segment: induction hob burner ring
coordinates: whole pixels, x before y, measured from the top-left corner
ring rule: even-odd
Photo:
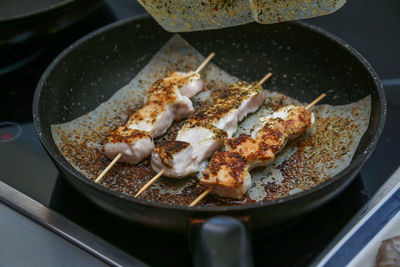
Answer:
[[[3,121],[4,122],[0,122],[0,143],[7,143],[15,140],[21,136],[23,131],[21,125],[15,122]]]

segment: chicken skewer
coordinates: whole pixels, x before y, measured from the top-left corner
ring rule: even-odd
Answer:
[[[249,172],[253,168],[260,166],[266,166],[275,159],[275,155],[281,151],[286,144],[288,140],[293,140],[303,133],[306,129],[310,127],[314,120],[313,114],[308,110],[326,96],[324,93],[306,107],[290,105],[279,109],[271,115],[260,118],[260,122],[252,132],[251,136],[247,135],[242,135],[225,141],[225,151],[215,152],[211,160],[208,167],[204,172],[199,183],[208,188],[188,206],[194,207],[198,202],[211,192],[222,197],[238,199],[249,190],[251,183],[251,176]]]
[[[174,120],[178,120],[186,117],[194,112],[192,103],[189,98],[195,95],[201,91],[203,86],[199,73],[209,62],[216,54],[212,52],[194,72],[183,73],[183,72],[169,72],[164,79],[160,79],[155,82],[149,90],[145,105],[133,114],[125,125],[118,127],[111,132],[104,146],[104,153],[108,158],[113,159],[110,163],[94,181],[98,184],[117,161],[125,162],[131,164],[136,164],[145,158],[149,156],[154,148],[153,138],[157,137],[165,133]]]
[[[238,127],[238,122],[244,119],[248,114],[256,111],[264,103],[265,95],[261,86],[266,81],[273,75],[269,72],[260,82],[251,84],[244,82],[238,82],[225,89],[222,94],[224,97],[216,100],[213,106],[206,110],[200,112],[190,119],[189,118],[177,135],[176,140],[163,142],[156,147],[152,154],[152,166],[155,171],[158,171],[157,175],[141,188],[135,196],[136,198],[162,175],[175,178],[181,178],[189,175],[198,172],[202,163],[215,151],[222,145],[224,140],[232,136]]]

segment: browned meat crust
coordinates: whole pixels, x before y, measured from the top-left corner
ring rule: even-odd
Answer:
[[[129,144],[133,143],[137,140],[142,138],[147,137],[151,138],[149,132],[137,130],[129,129],[128,127],[124,126],[119,126],[112,131],[107,139],[108,142],[113,143],[125,143]]]
[[[244,177],[242,177],[247,164],[246,158],[236,152],[228,152],[224,151],[220,152],[216,151],[214,154],[209,164],[209,166],[203,174],[204,184],[215,184],[217,185],[223,182],[224,186],[228,186],[233,187],[239,186],[243,183]]]

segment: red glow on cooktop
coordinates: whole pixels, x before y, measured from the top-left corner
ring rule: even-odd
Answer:
[[[2,133],[1,139],[5,141],[7,141],[11,140],[13,136],[12,135],[11,133],[4,133],[3,135]]]

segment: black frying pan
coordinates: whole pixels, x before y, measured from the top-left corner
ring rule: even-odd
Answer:
[[[66,29],[81,20],[91,12],[100,6],[103,0],[6,0],[0,0],[0,75],[13,70],[19,66],[24,64],[28,59],[32,59],[33,55],[39,52],[44,46],[48,45],[49,40],[53,40],[58,33]]]
[[[204,55],[214,52],[218,55],[213,61],[231,74],[248,81],[257,80],[271,64],[277,65],[273,69],[276,85],[268,88],[287,88],[282,75],[293,76],[297,74],[313,73],[308,80],[299,81],[296,87],[280,91],[304,102],[309,102],[319,94],[334,90],[336,98],[327,97],[325,102],[331,104],[344,104],[356,101],[370,94],[372,98],[372,111],[369,127],[362,139],[351,163],[347,168],[327,181],[309,190],[277,200],[239,206],[192,207],[171,205],[126,196],[94,183],[75,170],[63,157],[53,141],[49,125],[69,121],[99,105],[100,101],[95,95],[104,94],[107,98],[128,82],[150,60],[151,56],[171,37],[171,33],[166,32],[147,16],[142,16],[110,25],[85,37],[71,46],[55,59],[42,76],[36,90],[33,107],[35,125],[42,143],[58,168],[72,185],[96,204],[113,213],[132,221],[180,232],[187,232],[192,224],[217,215],[229,215],[247,222],[253,232],[305,213],[321,205],[339,193],[350,183],[374,149],[383,128],[386,109],[386,104],[383,89],[377,75],[367,61],[352,48],[336,37],[318,28],[302,23],[285,23],[269,25],[250,24],[238,27],[204,32],[184,33],[183,37]],[[241,230],[240,226],[233,224],[222,218],[216,223]],[[78,106],[74,109],[64,109],[64,106],[72,106],[73,102],[85,103],[87,109],[83,110]],[[247,51],[251,51],[244,62],[239,63],[234,60]],[[222,228],[203,227],[203,230],[214,231]],[[100,75],[103,83],[95,83]],[[285,60],[284,56],[290,54],[290,61]],[[233,41],[241,46],[232,46]],[[144,60],[137,60],[145,54]],[[332,74],[339,78],[332,80]],[[72,92],[68,91],[71,87],[76,89]],[[285,50],[289,45],[291,50]]]

